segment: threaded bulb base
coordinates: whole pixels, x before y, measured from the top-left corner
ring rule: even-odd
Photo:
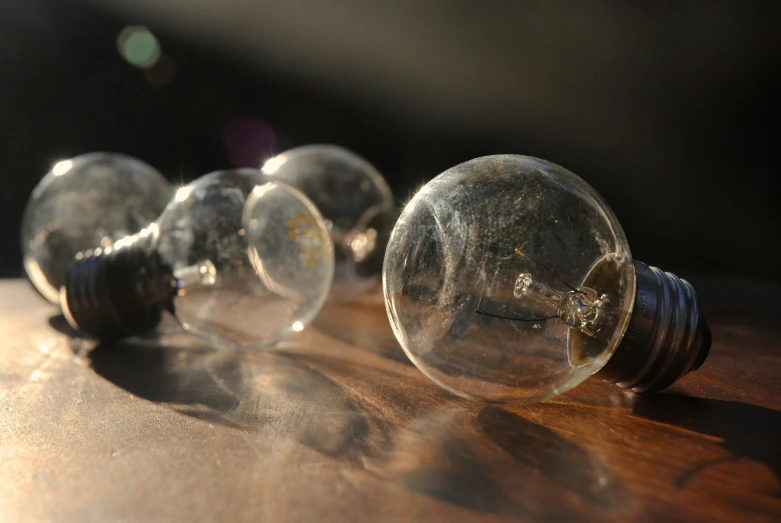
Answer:
[[[666,388],[690,372],[699,368],[708,356],[711,343],[711,335],[703,316],[695,290],[688,282],[654,267],[635,260],[636,282],[635,304],[627,331],[615,352],[596,376],[639,393],[656,391]]]
[[[130,244],[120,249],[88,251],[79,255],[71,264],[60,292],[60,305],[67,320],[73,328],[101,340],[107,340],[149,333],[160,321],[163,309],[174,313],[173,299],[177,290],[177,282],[170,267],[164,263],[158,254]]]

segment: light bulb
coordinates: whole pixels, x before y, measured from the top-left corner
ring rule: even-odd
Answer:
[[[178,190],[158,219],[139,234],[118,241],[112,249],[96,249],[78,256],[69,270],[67,280],[61,291],[61,306],[66,317],[73,327],[101,339],[105,339],[144,334],[154,329],[160,321],[162,312],[168,309],[186,331],[219,346],[235,348],[268,346],[303,329],[319,311],[329,292],[333,271],[333,248],[326,226],[314,205],[296,189],[278,182],[265,183],[267,179],[258,169],[242,169],[214,173],[203,177]]]
[[[395,206],[391,191],[380,173],[367,161],[351,151],[332,145],[310,145],[291,149],[268,160],[262,169],[265,174],[297,188],[311,199],[321,212],[329,228],[335,248],[335,275],[331,295],[332,299],[343,299],[367,290],[379,279],[387,239],[393,224]]]
[[[51,302],[58,303],[59,291],[70,263],[78,252],[95,247],[110,247],[115,240],[137,232],[153,221],[165,207],[171,196],[171,187],[161,174],[149,165],[128,156],[111,153],[90,153],[56,163],[34,190],[26,206],[22,219],[21,236],[24,265],[27,275],[37,290]]]
[[[406,206],[391,235],[384,262],[383,279],[386,307],[395,335],[414,364],[441,386],[463,397],[493,401],[538,402],[566,391],[594,374],[639,392],[662,389],[704,362],[711,340],[691,284],[632,259],[625,235],[614,214],[592,187],[570,172],[549,162],[524,156],[500,155],[475,159],[449,169],[424,186]]]

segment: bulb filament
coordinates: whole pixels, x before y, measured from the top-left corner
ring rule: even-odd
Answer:
[[[604,314],[604,306],[609,301],[606,295],[599,295],[591,289],[574,289],[565,293],[560,292],[536,280],[528,273],[521,273],[516,280],[514,287],[514,296],[519,299],[528,298],[548,307],[557,312],[556,318],[562,323],[571,327],[576,328],[588,335],[593,336],[599,332]]]

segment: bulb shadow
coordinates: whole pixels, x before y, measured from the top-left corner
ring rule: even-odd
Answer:
[[[75,330],[68,322],[63,314],[57,314],[49,317],[48,322],[51,328],[67,336],[72,339],[90,339],[88,337],[79,331]]]
[[[354,462],[353,438],[361,438],[366,431],[365,421],[356,407],[331,380],[299,363],[287,355],[264,351],[252,352],[216,351],[207,347],[175,346],[138,344],[131,340],[99,345],[87,354],[92,367],[99,375],[139,397],[165,405],[182,414],[250,432],[262,429],[281,437],[291,437],[321,453]]]
[[[451,503],[486,513],[538,521],[570,521],[583,519],[585,514],[605,518],[614,513],[621,513],[624,505],[624,490],[618,478],[598,459],[580,446],[562,437],[555,432],[515,414],[494,406],[485,406],[474,412],[456,409],[436,411],[417,418],[398,432],[394,438],[397,443],[393,456],[386,465],[385,471],[411,490],[433,496]]]
[[[614,505],[619,497],[620,487],[618,480],[596,461],[594,457],[577,444],[560,437],[550,429],[531,422],[520,416],[494,406],[488,406],[481,411],[478,417],[482,429],[492,441],[513,457],[522,466],[539,469],[540,474],[553,483],[595,504],[605,507]]]
[[[391,329],[384,309],[373,305],[365,306],[351,302],[335,302],[322,309],[313,323],[314,327],[321,332],[343,343],[358,347],[365,351],[408,366],[414,366],[398,343]]]
[[[242,430],[250,438],[292,439],[320,454],[408,490],[483,513],[557,521],[580,518],[584,510],[611,510],[621,503],[621,487],[607,468],[586,450],[549,429],[494,406],[486,406],[456,398],[403,366],[397,372],[321,353],[269,351],[234,353],[200,347],[158,346],[130,341],[99,345],[86,355],[96,373],[135,395],[165,405],[181,414]]]
[[[676,481],[676,485],[680,487],[710,466],[737,459],[745,458],[762,463],[771,469],[778,479],[781,479],[781,453],[777,450],[778,436],[781,432],[781,412],[772,409],[734,401],[699,398],[669,393],[662,393],[645,396],[638,396],[633,405],[633,414],[657,422],[716,437],[722,440],[721,446],[730,453],[730,457],[700,464],[684,473]]]

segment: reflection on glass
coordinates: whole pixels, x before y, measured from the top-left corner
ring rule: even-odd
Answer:
[[[539,401],[567,391],[600,369],[611,356],[626,329],[634,299],[635,270],[625,236],[611,210],[592,188],[571,172],[545,161],[522,156],[504,155],[479,158],[454,167],[429,182],[406,206],[391,236],[386,255],[383,276],[386,305],[395,335],[414,364],[443,387],[461,396],[496,401]]]
[[[333,250],[327,230],[315,206],[294,188],[274,182],[256,186],[266,180],[259,170],[220,171],[201,178],[179,191],[154,224],[133,237],[124,239],[110,256],[104,280],[122,291],[108,289],[109,303],[119,312],[93,327],[93,334],[110,336],[138,334],[156,325],[162,310],[170,310],[185,330],[219,346],[232,347],[258,347],[270,345],[302,329],[313,319],[327,297],[333,273]],[[85,258],[74,264],[63,304],[79,328],[89,325],[100,312],[89,306],[96,299],[82,289],[91,287],[80,283],[102,269],[85,270],[91,260]],[[137,316],[152,317],[153,323],[140,323],[136,332],[131,321]],[[112,269],[120,276],[115,282]]]
[[[385,246],[392,224],[394,205],[392,194],[381,174],[368,162],[351,151],[332,145],[311,145],[291,149],[266,161],[262,168],[265,175],[295,187],[305,194],[319,209],[328,225],[336,251],[336,268],[331,298],[343,299],[370,288],[379,278]]]
[[[160,173],[150,166],[134,158],[114,153],[91,153],[55,163],[51,170],[35,188],[24,211],[21,230],[22,249],[26,273],[38,291],[51,302],[57,303],[60,289],[69,266],[77,253],[97,247],[109,247],[118,239],[136,233],[155,219],[164,209],[170,198],[170,186]]]

